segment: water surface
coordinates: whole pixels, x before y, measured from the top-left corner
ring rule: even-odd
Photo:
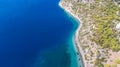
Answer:
[[[73,31],[74,31],[76,26],[73,25],[75,25],[73,22],[69,20],[69,18],[65,13],[58,5],[59,0],[1,0],[0,3],[0,67],[71,67],[72,64],[75,67],[76,67],[77,63],[76,62],[76,55],[74,51],[74,48],[68,48],[70,47],[69,42],[72,42],[71,35]],[[74,55],[75,55],[74,58],[75,63],[72,62],[72,58],[71,54]]]

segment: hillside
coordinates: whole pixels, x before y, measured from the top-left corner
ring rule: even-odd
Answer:
[[[81,24],[82,24],[79,30],[79,36],[77,37],[79,41],[78,41],[80,46],[82,47],[82,53],[84,57],[83,57],[85,60],[84,59],[85,65],[87,67],[120,67],[120,34],[120,0],[61,0],[60,3],[61,6],[65,9],[72,13],[76,16],[81,20]]]

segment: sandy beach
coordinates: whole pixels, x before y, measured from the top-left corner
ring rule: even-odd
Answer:
[[[79,26],[76,31],[74,37],[75,45],[74,45],[78,54],[78,60],[79,58],[82,59],[78,61],[79,64],[82,60],[82,67],[87,67],[86,63],[85,62],[84,52],[83,51],[81,45],[80,47],[78,36],[79,38],[79,32],[81,28],[82,24],[82,22],[80,18],[73,13],[68,9],[67,9],[63,6],[62,5],[61,1],[60,3],[59,1],[59,6],[63,9],[68,13],[72,15],[74,18],[78,20],[79,24]]]

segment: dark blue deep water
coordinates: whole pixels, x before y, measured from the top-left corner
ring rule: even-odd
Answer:
[[[71,60],[71,56],[68,50],[67,49],[69,40],[71,36],[71,34],[75,28],[74,24],[73,22],[69,20],[69,18],[65,13],[58,5],[59,0],[0,0],[0,67],[71,67],[71,64],[73,64]],[[74,49],[73,51],[73,52],[75,56]]]

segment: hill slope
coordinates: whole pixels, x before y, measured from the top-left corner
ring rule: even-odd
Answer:
[[[61,0],[60,3],[61,6],[65,9],[71,13],[72,13],[76,16],[82,21],[82,25],[79,30],[78,32],[79,32],[77,39],[79,40],[78,43],[82,48],[83,56],[82,54],[85,64],[85,66],[90,67],[110,67],[108,66],[114,67],[112,66],[117,67],[117,64],[119,67],[120,61],[120,28],[120,6],[119,8],[120,1],[118,0]]]

